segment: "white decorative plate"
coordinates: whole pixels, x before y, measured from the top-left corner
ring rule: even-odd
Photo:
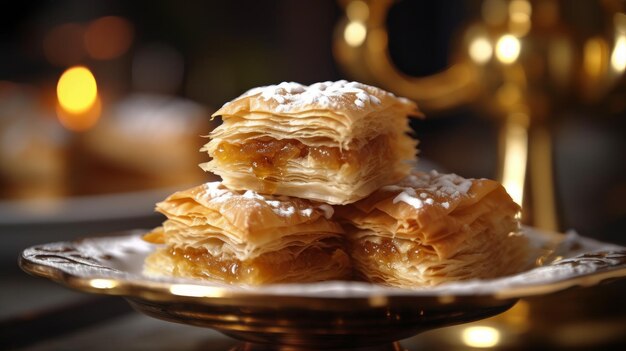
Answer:
[[[386,287],[360,282],[333,282],[255,286],[217,284],[199,280],[168,278],[153,278],[141,275],[143,260],[155,247],[141,240],[142,230],[119,233],[113,236],[47,244],[31,247],[22,253],[20,264],[28,273],[50,279],[75,289],[95,293],[124,296],[138,310],[158,318],[217,329],[224,333],[247,341],[309,347],[374,345],[401,339],[428,329],[471,321],[503,312],[522,297],[552,293],[576,286],[590,286],[608,280],[626,276],[626,248],[589,239],[573,233],[562,235],[526,227],[522,230],[530,239],[533,254],[530,258],[535,267],[519,274],[496,279],[463,281],[428,288],[404,289]]]

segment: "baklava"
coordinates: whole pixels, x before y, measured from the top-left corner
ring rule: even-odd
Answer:
[[[336,215],[347,223],[346,227],[349,250],[356,274],[362,279],[372,282],[407,288],[436,285],[445,282],[478,278],[492,278],[519,272],[526,264],[526,241],[519,233],[518,213],[520,209],[498,182],[485,179],[466,179],[453,174],[441,174],[434,171],[429,173],[415,172],[397,184],[383,187],[367,198],[350,205],[338,207]]]
[[[163,245],[147,258],[144,265],[144,273],[151,276],[169,276],[200,279],[230,283],[254,284],[308,282],[350,278],[351,272],[350,260],[343,248],[343,231],[340,225],[330,219],[333,213],[332,207],[302,199],[261,195],[252,191],[231,191],[218,182],[212,182],[173,194],[164,201],[157,204],[157,210],[169,218],[161,226],[144,236],[145,240]]]
[[[413,102],[375,87],[355,82],[338,81],[317,83],[309,86],[291,82],[252,89],[219,109],[213,116],[221,116],[224,123],[209,134],[210,140],[203,148],[212,158],[210,162],[200,165],[203,169],[221,176],[226,187],[238,190],[252,190],[260,193],[293,196],[333,204],[347,204],[364,198],[382,186],[394,183],[407,176],[416,159],[416,140],[409,136],[408,115],[421,115]]]

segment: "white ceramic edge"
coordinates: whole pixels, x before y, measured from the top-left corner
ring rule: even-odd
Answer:
[[[581,254],[592,254],[602,251],[626,252],[626,248],[582,237],[573,232],[564,235],[525,227],[524,231],[532,240],[533,245],[539,246],[559,242],[556,254],[564,256],[559,263],[536,268],[514,275],[490,280],[470,280],[444,284],[434,287],[411,289],[401,289],[360,282],[339,281],[301,284],[280,284],[260,286],[247,286],[222,284],[190,279],[148,277],[140,273],[143,259],[155,247],[139,239],[142,231],[137,231],[130,236],[91,238],[74,243],[63,242],[36,246],[24,251],[22,257],[30,262],[58,270],[76,279],[94,280],[103,279],[111,279],[135,286],[156,287],[168,289],[174,293],[185,294],[184,289],[171,288],[175,286],[188,289],[190,297],[215,296],[234,293],[239,294],[339,298],[353,298],[379,296],[415,296],[446,297],[476,295],[488,295],[504,299],[551,293],[575,286],[589,286],[597,284],[604,280],[626,276],[626,265],[610,257],[603,259],[590,259],[580,258]],[[84,264],[56,262],[37,259],[36,247],[64,245],[76,248],[88,257],[104,254],[112,256],[114,264],[107,266],[97,259],[93,262]],[[119,264],[130,264],[135,272],[120,270]],[[580,246],[577,250],[570,249],[573,246]],[[112,242],[117,244],[113,248],[109,247]]]

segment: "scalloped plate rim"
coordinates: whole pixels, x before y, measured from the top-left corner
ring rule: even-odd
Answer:
[[[281,284],[261,286],[248,286],[220,285],[201,280],[172,278],[155,278],[132,275],[125,277],[102,274],[80,275],[62,268],[33,261],[32,251],[42,247],[58,245],[66,245],[77,247],[86,242],[94,242],[115,239],[136,240],[144,230],[136,229],[117,233],[113,236],[83,238],[68,242],[58,242],[33,246],[23,251],[19,259],[19,266],[30,274],[50,279],[68,287],[88,292],[131,297],[141,297],[157,300],[167,300],[174,297],[178,298],[198,300],[217,298],[273,297],[277,296],[299,298],[328,299],[367,299],[383,297],[410,297],[426,299],[430,298],[441,299],[476,297],[487,297],[499,299],[512,299],[553,293],[577,286],[593,286],[610,279],[626,277],[626,264],[622,263],[613,267],[556,280],[542,284],[532,284],[489,290],[480,290],[480,285],[488,284],[503,278],[487,280],[474,280],[450,283],[431,288],[411,289],[392,288],[361,282],[328,282],[297,284]],[[541,233],[546,241],[566,240],[566,235],[542,231],[528,227],[524,229]],[[579,236],[582,241],[626,252],[626,248]],[[172,286],[186,287],[191,289],[189,294],[174,294]],[[293,292],[296,286],[305,287],[310,291],[305,294]],[[93,287],[94,280],[106,281],[104,286]],[[531,272],[526,271],[519,274]]]

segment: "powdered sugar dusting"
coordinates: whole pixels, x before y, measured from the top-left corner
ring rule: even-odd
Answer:
[[[315,206],[310,203],[310,207],[306,207],[307,203],[300,200],[295,201],[285,196],[262,195],[252,190],[248,190],[242,193],[237,191],[232,191],[225,187],[219,182],[210,182],[203,185],[200,192],[196,194],[196,198],[202,198],[210,203],[221,203],[234,198],[238,198],[244,201],[245,206],[261,206],[265,204],[270,207],[275,214],[284,217],[290,217],[297,213],[302,216],[309,217],[313,215],[315,208],[319,209],[323,214],[325,218],[330,219],[333,214],[333,207],[324,204]]]
[[[247,190],[242,196],[243,198],[250,199],[255,199],[264,201],[267,203],[266,199],[262,196],[255,192],[250,190]]]
[[[370,100],[369,95],[363,92],[360,92],[356,94],[357,99],[358,99],[362,101],[368,101]]]
[[[381,189],[388,191],[401,191],[393,200],[393,203],[403,202],[408,204],[417,209],[421,208],[425,205],[438,205],[449,210],[450,204],[448,201],[439,203],[430,197],[432,193],[435,197],[456,199],[456,198],[467,195],[472,185],[472,180],[463,178],[455,174],[441,174],[434,170],[429,173],[418,173],[410,175],[396,185],[385,186]],[[419,197],[417,194],[419,190]]]
[[[312,215],[313,211],[313,209],[312,208],[308,208],[300,211],[300,215],[304,216],[309,217]]]
[[[280,201],[270,200],[265,200],[266,203],[273,207],[279,207],[281,203]]]
[[[220,182],[211,182],[203,184],[203,190],[197,195],[208,198],[215,202],[223,202],[231,198],[233,195],[229,190],[222,187]]]
[[[250,90],[242,95],[244,97],[258,95],[265,101],[274,100],[279,104],[276,111],[283,112],[288,111],[295,107],[307,104],[318,104],[324,107],[333,108],[337,108],[341,97],[350,96],[354,97],[353,103],[355,108],[360,109],[364,108],[369,104],[380,105],[382,96],[390,96],[396,98],[394,94],[374,87],[357,82],[349,82],[344,80],[334,82],[328,81],[313,84],[309,86],[304,85],[294,82],[283,82],[279,84],[255,88]],[[413,104],[408,99],[397,99],[404,104]]]
[[[277,213],[281,215],[282,216],[287,217],[293,215],[295,212],[295,208],[292,206],[288,206],[286,207],[281,207],[277,208]]]
[[[415,194],[414,190],[409,188],[405,190],[407,191],[402,191],[393,199],[393,203],[395,204],[399,202],[403,202],[417,209],[419,209],[423,207],[423,201],[416,197],[412,196],[408,190],[413,190],[413,194]]]
[[[397,185],[407,187],[416,188],[433,193],[440,197],[448,196],[455,198],[467,194],[472,185],[472,180],[463,178],[455,174],[441,174],[434,170],[429,173],[423,173],[413,174],[407,177]]]

